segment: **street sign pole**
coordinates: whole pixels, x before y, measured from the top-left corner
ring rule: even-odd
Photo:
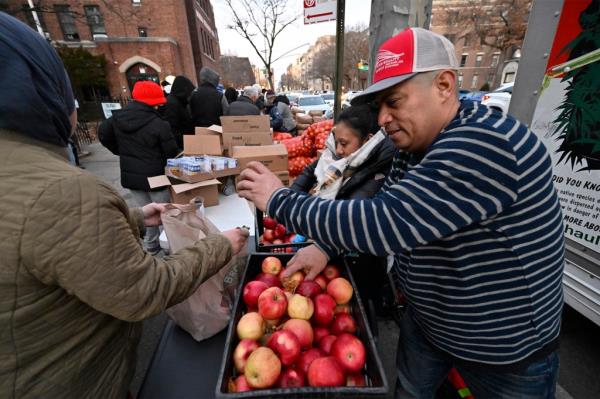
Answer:
[[[345,30],[344,32],[345,10],[345,0],[337,0],[336,38],[336,52],[335,75],[335,89],[334,112],[334,119],[336,121],[341,111],[341,105],[342,85],[344,49],[344,38]]]

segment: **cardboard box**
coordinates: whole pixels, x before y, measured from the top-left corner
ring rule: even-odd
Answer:
[[[223,133],[246,133],[263,132],[270,133],[270,120],[268,115],[258,115],[256,116],[224,116],[220,117],[222,130]]]
[[[195,197],[202,197],[204,200],[204,204],[206,207],[218,205],[219,203],[218,189],[219,181],[215,179],[208,180],[196,183],[189,183],[175,184],[165,175],[156,176],[148,178],[150,188],[169,187],[171,195],[171,203],[186,204]]]
[[[271,144],[273,145],[253,146],[234,146],[232,152],[232,157],[238,160],[238,166],[242,171],[250,161],[257,161],[262,163],[272,171],[282,171],[288,169],[288,156],[286,147],[281,144]]]
[[[183,140],[184,148],[183,153],[186,155],[212,155],[219,156],[222,154],[221,137],[218,135],[205,135],[202,134],[198,135],[183,135]]]
[[[287,171],[278,171],[272,172],[281,180],[285,187],[289,187],[291,186],[291,182],[289,174],[290,173],[286,170]],[[240,176],[236,176],[235,181],[236,187],[240,180]]]

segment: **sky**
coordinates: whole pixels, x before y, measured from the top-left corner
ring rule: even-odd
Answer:
[[[292,25],[288,27],[276,38],[273,59],[285,54],[281,59],[273,64],[273,68],[277,83],[289,64],[293,63],[297,58],[307,50],[309,46],[315,43],[318,37],[335,34],[335,21],[325,22],[308,25],[303,24],[303,0],[288,0],[288,4],[293,7],[290,12],[300,16]],[[224,0],[212,0],[216,26],[218,31],[221,55],[234,55],[242,57],[249,57],[251,63],[262,67],[262,63],[249,43],[236,32],[227,28],[228,24],[232,19],[229,9]],[[366,26],[369,24],[371,0],[346,0],[345,26],[355,26],[359,24]]]

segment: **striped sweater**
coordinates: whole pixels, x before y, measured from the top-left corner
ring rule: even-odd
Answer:
[[[563,299],[561,284],[564,259],[564,242],[561,209],[552,181],[551,161],[546,148],[528,128],[513,118],[472,102],[465,102],[452,121],[437,137],[420,159],[398,152],[384,187],[373,199],[338,201],[325,200],[284,189],[274,192],[266,210],[293,231],[312,237],[330,254],[342,249],[381,255],[395,255],[401,278],[401,287],[413,309],[415,321],[432,344],[452,356],[466,361],[500,366],[514,364],[524,359],[558,337]]]

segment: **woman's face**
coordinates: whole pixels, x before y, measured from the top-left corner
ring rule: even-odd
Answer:
[[[357,150],[363,145],[366,140],[362,140],[358,132],[354,129],[349,126],[343,121],[338,123],[335,127],[334,131],[334,135],[336,147],[335,148],[337,156],[344,158],[348,156]]]

